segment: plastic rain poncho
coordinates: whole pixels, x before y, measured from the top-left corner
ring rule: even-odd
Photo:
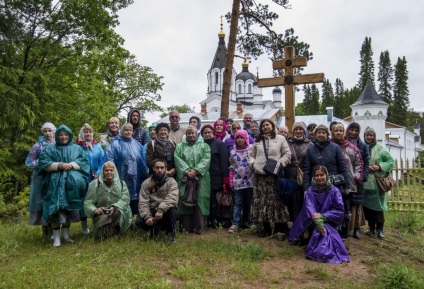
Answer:
[[[62,210],[77,211],[82,209],[83,205],[83,201],[87,188],[87,181],[90,169],[88,156],[80,146],[73,143],[73,132],[65,125],[60,125],[55,132],[55,139],[56,143],[47,147],[41,153],[38,166],[38,171],[42,176],[43,217],[47,222],[50,217]],[[55,163],[61,163],[59,162],[68,163],[74,162],[79,166],[79,170],[72,169],[67,171],[63,170],[57,170],[49,172],[44,171],[47,167]],[[66,145],[62,145],[59,140],[59,135],[61,131],[66,131],[70,137],[69,141]]]
[[[314,223],[312,216],[315,213],[319,213],[323,216],[326,233],[320,233],[315,227],[312,233],[309,243],[305,251],[306,257],[315,261],[325,263],[340,263],[349,261],[349,257],[345,246],[339,234],[335,228],[341,225],[344,217],[344,207],[340,190],[330,184],[328,189],[323,190],[310,186],[306,193],[303,206],[290,231],[290,241],[299,240],[300,235]]]
[[[47,141],[44,136],[40,136],[37,142],[32,147],[25,161],[25,165],[29,168],[33,170],[32,173],[32,178],[30,190],[30,198],[28,210],[32,213],[42,211],[41,183],[42,177],[37,171],[39,159],[41,153],[49,144],[54,144],[54,140],[51,142]]]
[[[146,164],[146,155],[144,147],[137,141],[133,138],[127,139],[119,135],[111,142],[104,155],[102,163],[103,164],[107,161],[112,161],[116,166],[120,179],[126,183],[129,192],[130,200],[139,200],[139,194],[142,182],[148,177],[148,170]],[[100,176],[100,167],[97,173]]]
[[[132,213],[129,204],[130,203],[128,189],[125,183],[120,180],[118,172],[115,167],[113,183],[109,188],[104,182],[104,175],[102,170],[98,180],[94,180],[89,184],[88,191],[84,204],[84,210],[87,216],[92,216],[94,231],[95,235],[99,228],[109,222],[108,218],[112,216],[102,215],[92,215],[95,210],[100,207],[109,208],[113,206],[121,213],[120,218],[120,226],[121,230],[120,233],[124,233],[131,225]]]
[[[174,156],[174,159],[177,172],[177,181],[179,185],[179,194],[180,201],[177,209],[179,214],[192,214],[192,208],[184,206],[181,202],[185,189],[185,185],[181,181],[188,169],[193,169],[197,171],[200,182],[200,187],[198,197],[198,203],[203,215],[209,215],[210,195],[211,190],[209,169],[211,158],[210,148],[208,144],[204,143],[200,138],[195,143],[191,144],[185,140],[181,143],[177,145]]]

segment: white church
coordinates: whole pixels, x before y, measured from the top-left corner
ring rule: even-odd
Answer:
[[[359,123],[361,127],[361,139],[365,128],[370,127],[375,129],[378,142],[384,144],[398,162],[407,160],[411,161],[418,157],[418,153],[424,149],[421,143],[419,123],[414,125],[414,132],[409,131],[406,127],[400,126],[386,121],[389,105],[381,99],[371,82],[368,82],[357,101],[350,106],[352,110],[351,115],[343,120],[333,116],[333,108],[328,106],[326,115],[295,116],[295,122],[303,122],[307,125],[312,123],[329,125],[333,121],[341,122],[346,126],[353,121]],[[278,127],[286,124],[282,108],[282,90],[276,86],[272,91],[272,100],[264,100],[261,88],[257,86],[258,77],[249,71],[249,65],[245,58],[242,64],[242,71],[238,74],[233,67],[230,92],[229,117],[236,121],[241,123],[245,113],[253,114],[253,119],[259,121],[265,118],[272,119]],[[225,42],[225,34],[222,28],[218,34],[219,40],[217,49],[210,68],[207,73],[207,97],[200,102],[201,109],[200,113],[180,113],[180,122],[182,126],[187,126],[191,116],[198,116],[203,124],[212,124],[220,117],[221,97],[226,59],[227,48]],[[169,122],[168,117],[164,117],[156,122]]]

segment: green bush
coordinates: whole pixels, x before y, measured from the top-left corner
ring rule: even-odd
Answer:
[[[389,289],[400,289],[419,288],[423,288],[424,284],[422,280],[423,276],[413,269],[403,264],[393,264],[391,265],[387,265],[380,267],[378,278],[378,284],[380,288]]]
[[[396,216],[394,220],[395,229],[400,232],[403,233],[411,234],[415,234],[421,229],[423,225],[421,222],[421,215],[416,213],[410,212],[404,212],[406,213],[401,213]]]

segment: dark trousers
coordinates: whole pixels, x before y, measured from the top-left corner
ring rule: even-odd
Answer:
[[[368,222],[369,227],[371,231],[375,231],[375,229],[379,230],[383,230],[385,220],[384,215],[384,211],[377,211],[370,209],[366,207],[363,207],[365,218]]]
[[[148,231],[154,229],[160,229],[165,230],[167,235],[174,234],[175,234],[176,230],[177,211],[175,207],[171,208],[169,208],[163,215],[161,220],[157,223],[151,226],[147,225],[145,220],[139,215],[137,215],[136,224],[136,226],[144,230]],[[151,210],[151,215],[154,217],[156,213],[156,208],[152,209]]]

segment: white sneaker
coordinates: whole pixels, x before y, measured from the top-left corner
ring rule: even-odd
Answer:
[[[236,233],[238,228],[237,225],[233,225],[229,228],[228,233],[234,234],[235,233]]]

